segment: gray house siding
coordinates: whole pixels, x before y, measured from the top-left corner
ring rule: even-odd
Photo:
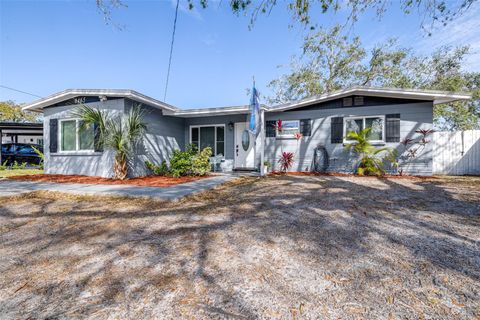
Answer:
[[[80,152],[72,154],[65,154],[60,152],[50,153],[49,147],[50,145],[50,128],[49,123],[50,119],[62,119],[71,118],[71,112],[80,105],[64,105],[49,107],[44,109],[44,146],[45,162],[44,169],[45,173],[50,174],[85,175],[93,176],[112,177],[113,157],[112,152]],[[123,99],[109,100],[102,102],[98,102],[86,103],[86,105],[113,112],[120,114],[124,112],[125,102],[124,98]]]
[[[330,137],[331,117],[388,115],[386,114],[400,114],[400,141],[406,138],[416,138],[421,135],[414,132],[419,129],[431,129],[433,121],[433,102],[420,102],[371,99],[366,99],[367,106],[342,107],[333,102],[280,112],[265,112],[265,120],[289,120],[312,119],[312,135],[297,141],[293,139],[265,138],[265,160],[270,161],[278,171],[278,161],[281,151],[297,151],[293,171],[312,171],[314,154],[314,149],[319,145],[324,145],[329,155],[329,171],[346,172],[353,172],[357,162],[355,155],[345,152],[343,143],[331,143]],[[196,125],[212,125],[221,124],[225,125],[225,156],[226,162],[234,163],[234,130],[229,128],[229,123],[247,122],[247,114],[196,117],[184,118],[164,115],[162,110],[143,104],[146,113],[144,119],[147,124],[147,132],[144,140],[139,146],[131,165],[131,176],[141,176],[148,173],[143,162],[148,160],[159,165],[162,161],[168,161],[175,149],[184,149],[186,144],[190,143],[190,127]],[[112,177],[113,157],[112,152],[80,152],[65,154],[60,152],[50,153],[50,131],[49,120],[71,118],[71,112],[77,105],[68,104],[45,107],[44,113],[45,172],[52,174],[75,174],[108,177]],[[432,175],[432,144],[427,144],[415,159],[400,162],[400,166],[407,174]],[[121,114],[130,110],[137,103],[129,99],[115,98],[114,100],[86,102],[87,105]],[[404,156],[404,146],[400,143],[385,143],[385,146],[396,149]],[[256,150],[257,166],[260,162],[260,151]],[[261,144],[257,140],[257,148]]]
[[[163,115],[162,110],[146,105],[141,105],[145,111],[144,120],[147,125],[147,130],[142,144],[138,146],[136,155],[131,166],[132,170],[130,173],[133,176],[143,176],[149,173],[145,165],[146,160],[156,164],[160,164],[164,161],[168,162],[172,155],[173,151],[179,149],[183,150],[185,146],[185,120],[182,118],[167,116]],[[126,98],[125,111],[128,113],[131,108],[137,105],[137,103]]]
[[[130,177],[142,176],[148,173],[144,164],[145,160],[160,164],[163,160],[168,161],[171,157],[173,150],[184,148],[185,134],[184,127],[185,120],[177,117],[164,116],[161,110],[147,105],[141,105],[145,110],[144,120],[148,126],[144,141],[138,146],[136,156],[132,159]],[[50,119],[62,119],[71,118],[71,112],[80,105],[70,104],[45,108],[44,115],[45,163],[45,172],[51,174],[69,174],[108,177],[113,177],[113,165],[114,155],[111,151],[97,152],[54,153],[50,153],[49,146],[50,140],[49,123]],[[102,102],[85,103],[85,105],[120,114],[129,111],[136,103],[128,99],[115,99]]]
[[[372,115],[400,114],[401,119],[400,126],[400,141],[407,137],[416,139],[420,135],[414,132],[419,129],[431,129],[433,121],[433,104],[429,102],[402,104],[383,106],[355,107],[298,111],[294,110],[287,112],[265,113],[266,120],[289,120],[312,119],[312,136],[302,138],[298,143],[298,149],[292,171],[312,171],[314,149],[319,145],[325,146],[330,158],[329,171],[344,172],[353,172],[357,162],[354,155],[346,152],[342,143],[332,144],[330,140],[330,122],[332,117],[367,116]],[[432,144],[428,144],[415,160],[400,163],[400,167],[407,173],[421,175],[432,175]],[[265,159],[272,163],[278,170],[278,160],[282,150],[295,152],[297,148],[297,141],[293,139],[286,139],[266,138]],[[397,149],[401,155],[404,151],[404,146],[400,143],[386,143],[385,146]]]

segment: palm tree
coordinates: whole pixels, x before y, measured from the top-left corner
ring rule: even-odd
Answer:
[[[134,155],[135,148],[142,138],[146,130],[146,125],[143,121],[143,117],[144,113],[139,105],[130,109],[129,113],[119,116],[106,111],[100,110],[84,105],[75,110],[73,114],[82,120],[81,130],[83,130],[88,126],[94,126],[96,135],[95,144],[95,149],[109,149],[115,152],[113,171],[115,179],[125,180],[128,175],[128,165],[130,157]]]
[[[360,159],[359,164],[357,168],[357,174],[362,175],[377,175],[377,176],[385,174],[384,165],[384,158],[380,158],[378,155],[383,152],[388,152],[388,154],[392,153],[391,149],[386,147],[381,148],[377,148],[372,145],[369,141],[369,137],[371,128],[366,128],[358,132],[352,131],[347,133],[347,140],[352,140],[355,142],[345,145],[345,149],[349,151],[352,150],[359,155]]]

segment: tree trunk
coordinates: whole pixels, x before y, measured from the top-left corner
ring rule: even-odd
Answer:
[[[115,157],[113,171],[114,169],[114,177],[115,179],[124,180],[127,178],[128,172],[127,160],[125,154],[121,153],[117,153]]]

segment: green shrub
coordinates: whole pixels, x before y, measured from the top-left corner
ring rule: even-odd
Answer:
[[[209,157],[211,156],[212,152],[211,148],[208,147],[204,149],[198,154],[197,147],[191,144],[186,146],[186,151],[175,150],[170,161],[170,174],[175,177],[185,176],[192,175],[204,175],[211,170],[210,166]]]
[[[147,160],[145,163],[146,166],[154,175],[163,176],[167,175],[169,173],[169,169],[167,165],[166,161],[163,161],[161,165],[156,165]]]
[[[41,159],[38,166],[39,169],[44,169],[44,161],[45,157],[43,152],[38,149],[34,146],[32,146],[32,147],[34,151],[40,158]]]
[[[7,160],[6,160],[2,163],[4,164],[0,164],[0,171],[2,170],[6,170],[8,168],[7,164]]]
[[[193,175],[202,176],[211,171],[211,167],[209,159],[210,158],[212,154],[212,150],[210,147],[206,147],[199,153],[194,156],[192,162],[192,173]]]
[[[369,138],[371,128],[366,128],[358,132],[347,132],[347,138],[356,142],[354,143],[348,143],[344,148],[349,151],[352,150],[360,157],[360,161],[356,170],[358,175],[368,175],[381,176],[385,174],[384,163],[389,161],[391,157],[389,157],[392,153],[391,149],[386,147],[380,148],[376,148],[370,143]],[[381,157],[382,152],[387,154],[387,156]]]
[[[170,161],[170,174],[175,177],[190,175],[192,174],[192,163],[193,155],[186,151],[185,152],[178,150],[174,150],[172,157]]]
[[[13,166],[12,164],[11,169],[15,170],[20,169],[26,169],[27,164],[28,163],[24,162],[20,164],[16,161],[14,161]]]

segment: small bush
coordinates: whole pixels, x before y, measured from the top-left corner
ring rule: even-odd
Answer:
[[[44,169],[44,161],[45,157],[43,152],[38,149],[34,146],[32,146],[32,147],[34,151],[40,158],[41,159],[38,166],[39,169]]]
[[[212,150],[210,147],[206,147],[199,153],[194,156],[192,160],[192,173],[193,175],[202,176],[211,171],[211,167],[209,159],[210,158],[212,154]]]
[[[7,164],[7,160],[5,160],[3,164],[0,164],[0,171],[5,170],[8,168]]]
[[[167,165],[166,161],[163,161],[161,165],[156,165],[152,163],[149,161],[145,161],[145,164],[146,166],[154,175],[163,176],[167,175],[169,173],[169,169]]]
[[[194,145],[187,145],[186,151],[175,150],[170,161],[170,174],[175,177],[185,176],[192,175],[204,175],[211,170],[209,159],[212,153],[212,149],[208,147],[204,149],[199,153],[197,147]]]
[[[280,165],[280,170],[285,173],[290,170],[294,163],[294,153],[290,152],[282,152],[280,159],[278,161]]]
[[[172,157],[170,161],[170,174],[175,177],[185,176],[192,175],[193,169],[192,162],[193,158],[197,153],[197,148],[193,145],[187,145],[186,151],[174,150]]]
[[[12,164],[11,169],[15,170],[20,169],[26,169],[27,164],[28,163],[24,162],[20,164],[16,161],[14,161],[13,166]]]

